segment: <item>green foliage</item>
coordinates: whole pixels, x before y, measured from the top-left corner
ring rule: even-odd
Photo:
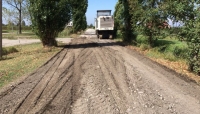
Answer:
[[[138,35],[136,39],[137,45],[140,46],[142,44],[148,44],[148,37],[143,35]]]
[[[161,34],[163,35],[164,32],[165,35],[165,32],[162,31],[166,30],[164,29],[167,27],[162,24],[167,21],[167,16],[162,6],[166,3],[165,2],[161,0],[151,0],[147,1],[145,0],[141,1],[142,0],[138,1],[139,6],[136,7],[138,8],[133,8],[139,10],[132,14],[137,16],[136,17],[139,19],[133,19],[133,20],[136,30],[145,35],[148,36],[148,44],[152,47],[153,47],[155,42],[157,38],[161,36]],[[140,15],[141,14],[143,15]]]
[[[30,4],[29,8],[32,22],[32,27],[34,32],[38,35],[42,42],[43,46],[56,46],[57,44],[55,37],[58,36],[58,33],[64,30],[66,23],[68,23],[70,21],[71,15],[71,6],[69,1],[67,0],[56,0],[54,1],[50,0],[46,1],[42,0],[29,0]]]
[[[124,42],[129,43],[133,43],[134,39],[135,41],[136,36],[135,31],[132,29],[131,24],[131,20],[132,16],[129,11],[130,9],[128,0],[119,0],[115,7],[114,17],[115,19],[115,29],[114,33],[115,35],[117,34],[117,30],[120,30],[122,33],[122,38]]]
[[[3,55],[9,55],[7,54],[18,52],[18,50],[14,47],[10,47],[6,48],[3,48]]]
[[[187,55],[189,51],[189,49],[186,43],[185,42],[181,42],[175,39],[171,39],[166,38],[162,39],[158,39],[155,43],[155,47],[151,49],[148,53],[148,57],[149,56],[157,58],[162,58],[172,61],[182,60],[186,61],[187,59]],[[141,49],[141,46],[140,47]]]
[[[189,49],[188,57],[189,63],[189,70],[192,71],[193,71],[200,75],[200,17],[198,17],[198,18],[194,20],[187,23],[186,24],[186,25],[183,30],[181,35],[185,35],[181,37],[187,38],[186,39],[187,43],[188,43]]]
[[[170,14],[174,19],[178,21],[182,21],[184,24],[184,25],[179,33],[180,39],[186,40],[189,48],[188,58],[189,66],[189,70],[198,74],[199,76],[200,74],[200,11],[199,13],[200,7],[200,1],[198,0],[190,0],[192,1],[183,0],[183,2],[174,2],[174,6],[175,5],[179,6],[174,8],[169,8]]]
[[[92,24],[88,25],[88,28],[94,28],[94,26],[95,25]]]
[[[116,36],[114,37],[118,38],[122,38],[122,34],[121,30],[117,30],[116,32]]]
[[[29,17],[28,9],[27,6],[27,2],[28,4],[27,0],[3,0],[4,4],[5,3],[7,4],[4,6],[7,6],[3,8],[3,16],[5,20],[6,18],[6,21],[11,22],[13,22],[18,25],[19,29],[18,28],[19,32],[17,33],[21,34],[22,32],[22,22],[24,19],[28,19]],[[9,6],[11,7],[8,7]]]
[[[88,0],[75,0],[71,1],[72,8],[72,12],[73,28],[73,32],[76,33],[82,31],[80,30],[85,30],[87,27],[86,15],[85,14],[87,10],[88,4]]]
[[[178,58],[187,58],[187,53],[188,55],[189,50],[187,46],[183,47],[185,46],[175,46],[174,50],[173,51],[173,55],[177,57]]]
[[[168,0],[117,0],[119,1],[116,6],[115,19],[115,23],[116,29],[122,31],[123,39],[125,41],[130,42],[138,35],[135,33],[139,33],[148,37],[147,40],[142,39],[137,37],[136,41],[138,45],[145,44],[148,39],[148,44],[151,48],[157,45],[157,39],[166,37],[170,33],[173,35],[179,35],[179,39],[182,41],[186,41],[189,49],[185,50],[185,47],[181,47],[177,46],[173,47],[173,49],[169,48],[169,50],[173,52],[172,54],[176,57],[186,57],[186,53],[188,56],[189,66],[189,70],[193,71],[200,75],[200,0],[174,0],[176,1]],[[177,28],[169,30],[164,29],[165,27],[163,23],[167,22],[169,18],[175,22],[180,22],[184,24],[184,28]],[[168,50],[167,46],[165,45],[161,47],[161,50]],[[141,45],[145,48],[146,46]]]
[[[118,31],[120,31],[120,33],[124,25],[123,24],[123,4],[121,2],[117,2],[116,7],[115,5],[114,19],[114,37],[118,37]],[[121,34],[120,36],[122,36]]]

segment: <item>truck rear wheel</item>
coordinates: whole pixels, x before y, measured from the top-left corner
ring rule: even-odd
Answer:
[[[99,39],[102,39],[102,36],[104,35],[99,35]]]
[[[113,39],[113,35],[109,35],[109,39]]]
[[[99,38],[99,31],[97,29],[96,32],[97,38]]]
[[[96,30],[95,29],[95,34],[98,35],[98,31]]]

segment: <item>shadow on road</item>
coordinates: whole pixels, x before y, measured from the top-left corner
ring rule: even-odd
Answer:
[[[93,43],[88,43],[80,44],[76,44],[62,45],[58,47],[61,47],[73,49],[82,48],[92,48],[97,47],[112,46],[126,46],[121,42],[108,42],[104,43],[100,42],[101,43],[95,42]]]

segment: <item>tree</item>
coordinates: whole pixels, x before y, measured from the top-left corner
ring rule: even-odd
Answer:
[[[176,21],[182,21],[184,24],[182,28],[180,34],[179,32],[179,37],[184,38],[187,43],[189,48],[188,59],[189,65],[188,69],[193,72],[194,72],[199,75],[200,75],[200,0],[193,0],[189,1],[187,0],[183,0],[180,2],[175,1],[168,6],[168,9],[170,17],[174,19]],[[171,4],[171,8],[170,6]]]
[[[93,24],[91,24],[87,27],[92,28],[94,27]]]
[[[74,0],[72,1],[71,2],[72,8],[72,12],[73,28],[73,32],[75,33],[82,30],[85,30],[87,27],[86,15],[85,14],[87,10],[88,4],[88,0]]]
[[[153,47],[156,40],[158,36],[160,36],[163,30],[165,30],[161,28],[164,28],[164,23],[167,23],[168,14],[166,12],[165,5],[167,4],[166,1],[167,0],[137,0],[133,1],[129,0],[130,9],[129,11],[132,15],[131,21],[132,25],[132,28],[139,33],[141,33],[146,36],[148,37],[148,43],[150,47]]]
[[[117,31],[120,30],[122,30],[123,26],[124,28],[123,24],[124,20],[123,15],[123,6],[122,2],[119,2],[119,0],[115,6],[114,19],[114,37],[118,36],[117,35]]]
[[[2,12],[3,13],[3,17],[1,18],[5,18],[3,19],[7,21],[7,26],[8,24],[7,29],[9,30],[13,30],[14,25],[17,25],[18,21],[18,18],[17,21],[15,17],[17,16],[15,11],[10,10],[12,9],[8,9],[5,7],[3,7]]]
[[[49,46],[57,46],[57,42],[56,42],[55,38],[58,34],[60,32],[63,30],[64,30],[66,24],[70,21],[71,15],[71,6],[69,0],[53,0],[55,1],[49,0],[48,1],[42,0],[29,0],[29,8],[32,24],[33,30],[36,34],[41,40],[44,47]]]
[[[120,13],[122,18],[120,20],[124,21],[123,22],[122,31],[121,29],[123,40],[124,42],[128,43],[132,43],[132,41],[136,39],[136,35],[133,33],[136,32],[132,29],[131,20],[132,16],[130,12],[129,13],[130,8],[129,1],[127,0],[119,0],[119,4],[123,5],[122,6],[121,8],[123,9],[117,10],[116,14],[115,12],[116,15],[118,11],[123,12],[121,13]],[[117,24],[116,22],[115,24]]]
[[[23,33],[22,32],[21,21],[22,23],[22,15],[27,13],[27,6],[26,8],[27,4],[26,6],[27,2],[26,0],[4,0],[7,4],[11,6],[15,9],[17,9],[15,10],[11,10],[15,12],[17,10],[17,12],[13,14],[17,14],[19,16],[17,17],[19,28],[19,34]]]
[[[175,21],[176,22],[183,22],[183,26],[178,36],[184,38],[188,45],[189,49],[190,50],[188,54],[189,70],[195,72],[199,75],[200,75],[200,0],[190,0],[192,1],[186,0],[178,0],[174,1],[170,0],[128,0],[129,7],[129,13],[131,17],[131,22],[132,30],[135,31],[140,32],[147,36],[148,36],[149,43],[152,48],[153,46],[157,36],[163,36],[162,31],[163,22],[164,22],[169,18]]]

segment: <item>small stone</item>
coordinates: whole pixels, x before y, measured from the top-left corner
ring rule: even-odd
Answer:
[[[141,91],[137,92],[140,94],[143,94],[143,92]]]

